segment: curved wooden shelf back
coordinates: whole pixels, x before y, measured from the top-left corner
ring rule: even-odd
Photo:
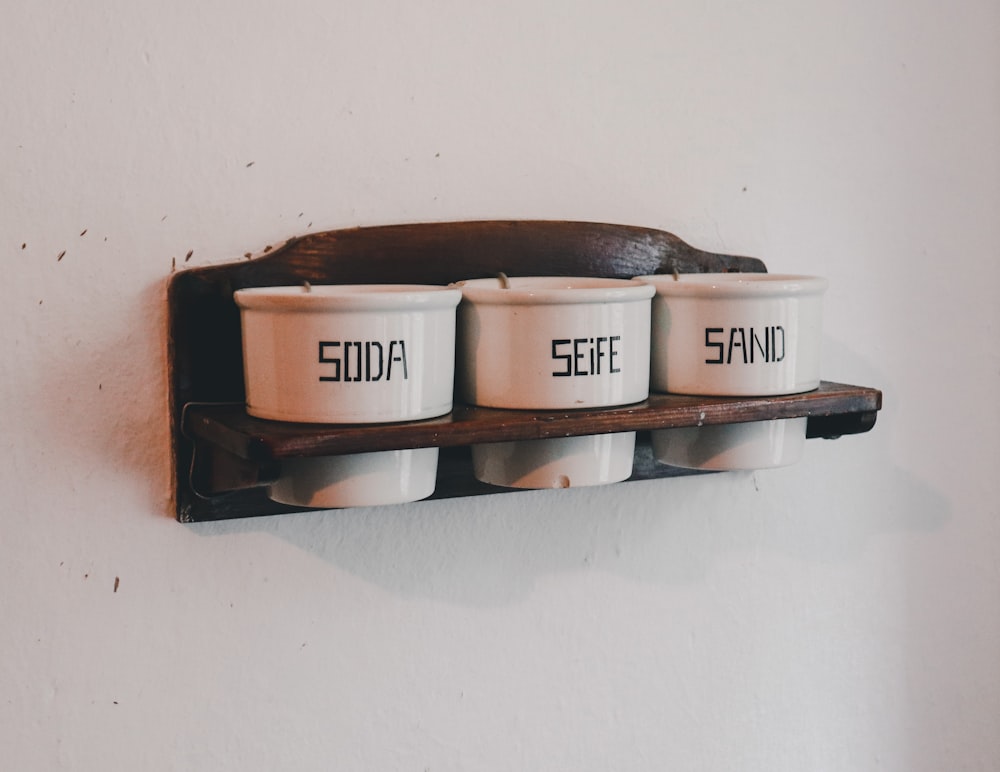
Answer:
[[[625,278],[643,274],[673,272],[761,272],[766,270],[761,260],[711,253],[696,249],[670,233],[647,228],[611,224],[556,221],[477,221],[392,225],[321,232],[293,239],[263,258],[183,272],[177,278],[198,276],[205,279],[226,273],[235,287],[296,283],[300,281],[348,283],[387,282],[414,282],[438,284],[504,272],[509,275],[596,275]]]

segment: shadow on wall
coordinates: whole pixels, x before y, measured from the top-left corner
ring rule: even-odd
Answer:
[[[751,473],[731,473],[559,491],[533,491],[377,508],[320,512],[185,526],[200,535],[217,537],[250,532],[271,534],[343,570],[401,596],[415,596],[474,606],[507,605],[529,594],[540,580],[566,573],[598,571],[648,583],[680,586],[701,583],[721,560],[757,560],[762,554],[778,554],[805,562],[853,562],[859,559],[869,541],[878,534],[940,529],[950,515],[946,497],[892,464],[888,450],[897,409],[889,393],[874,432],[833,441],[813,440],[807,443],[806,458],[795,467]],[[866,384],[883,385],[885,378],[854,359],[850,372],[863,372]]]

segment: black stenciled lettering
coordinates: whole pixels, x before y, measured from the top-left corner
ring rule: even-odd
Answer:
[[[706,328],[705,333],[705,344],[706,348],[718,348],[718,354],[716,359],[705,359],[705,364],[724,364],[724,343],[720,341],[715,341],[711,339],[711,334],[724,333],[724,328]]]
[[[572,375],[572,355],[568,353],[563,354],[558,352],[558,347],[570,344],[572,341],[569,339],[554,339],[551,344],[552,356],[552,360],[563,360],[565,363],[565,371],[554,371],[551,376],[558,377],[566,377]]]
[[[384,368],[383,353],[383,348],[382,344],[376,341],[365,342],[366,356],[366,381],[373,382],[379,381],[382,377]],[[373,374],[373,363],[372,352],[377,348],[377,354],[374,362],[377,366],[377,372]]]
[[[785,357],[785,331],[783,326],[777,325],[772,330],[772,346],[773,362],[781,362]],[[781,353],[778,357],[777,333],[780,329],[781,335]]]
[[[389,342],[388,366],[387,364],[386,380],[391,379],[392,375],[393,363],[399,363],[402,365],[404,381],[408,378],[408,373],[405,346],[404,340],[395,340]]]
[[[358,382],[362,380],[362,342],[358,341],[344,341],[344,381]],[[353,375],[351,372],[352,359],[350,351],[355,348],[357,352],[353,358],[354,370]]]
[[[608,342],[608,337],[598,337],[595,339],[596,361],[596,371],[599,375],[602,371],[602,365],[601,360],[608,355],[603,351],[602,344]]]
[[[784,360],[786,352],[786,331],[781,325],[756,328],[732,327],[729,331],[728,345],[722,340],[713,340],[712,335],[725,334],[725,328],[706,328],[705,347],[717,349],[718,355],[715,359],[705,359],[706,364],[733,364],[734,348],[736,352],[736,363],[740,363],[740,355],[742,355],[742,364],[767,363],[776,363]]]
[[[591,376],[621,372],[620,360],[621,352],[618,345],[622,336],[596,336],[587,338],[577,338],[555,339],[551,342],[552,359],[561,361],[564,369],[552,371],[552,376],[557,377],[582,376]]]
[[[750,363],[754,363],[754,353],[756,348],[763,356],[763,362],[770,362],[770,339],[767,328],[763,334],[763,341],[759,339],[751,326],[750,332],[749,359]]]
[[[621,369],[620,365],[616,365],[616,358],[620,357],[620,352],[616,346],[616,343],[620,342],[621,336],[616,335],[608,338],[609,342],[609,357],[610,373],[620,373]]]
[[[403,374],[404,380],[408,379],[408,373],[406,353],[405,344],[405,340],[399,340],[400,353],[400,357],[402,362],[403,368]]]
[[[339,348],[342,344],[338,341],[319,341],[319,348],[318,361],[322,364],[334,364],[333,376],[319,376],[320,382],[339,382],[341,378],[341,365],[339,357],[327,357],[325,348]]]
[[[743,356],[743,363],[746,364],[747,360],[744,328],[731,328],[727,356],[727,365],[732,362],[733,347],[737,347],[741,349]],[[737,331],[739,333],[740,341],[735,341]]]
[[[579,366],[579,361],[586,356],[586,352],[580,353],[580,344],[588,343],[586,338],[577,338],[573,340],[573,375],[576,376],[589,374],[586,370],[581,370]]]

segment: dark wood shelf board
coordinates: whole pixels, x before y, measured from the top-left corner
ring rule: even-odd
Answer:
[[[730,423],[807,416],[824,417],[853,414],[874,414],[881,406],[881,394],[876,389],[825,382],[814,392],[774,397],[716,398],[655,394],[642,403],[622,407],[568,411],[534,411],[490,409],[459,405],[449,416],[417,422],[367,425],[297,424],[264,420],[249,416],[241,405],[190,406],[185,413],[185,433],[217,446],[238,457],[249,461],[266,462],[301,456],[316,456],[423,447],[450,447],[484,443]],[[839,434],[854,433],[844,429]]]

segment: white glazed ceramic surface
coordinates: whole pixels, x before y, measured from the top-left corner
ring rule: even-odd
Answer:
[[[472,449],[474,472],[477,479],[490,484],[507,487],[540,489],[590,486],[622,481],[631,476],[636,432],[620,433],[475,445]]]
[[[458,312],[459,391],[467,402],[482,406],[518,409],[566,409],[627,404],[647,399],[649,388],[650,299],[654,288],[627,280],[565,277],[510,277],[505,288],[501,279],[478,279],[458,283],[464,296]]]
[[[653,453],[657,461],[672,466],[717,471],[766,469],[794,464],[801,457],[806,437],[807,417],[754,422],[659,430],[651,432]]]
[[[362,423],[413,420],[443,415],[452,409],[456,308],[462,293],[452,288],[418,285],[324,285],[308,287],[269,287],[238,290],[233,297],[241,309],[247,412],[257,417],[283,421],[333,423]]]
[[[430,496],[435,488],[438,454],[437,447],[411,450],[395,450],[327,457],[290,459],[283,462],[281,477],[270,488],[269,497],[275,501],[297,506],[327,508],[385,505],[416,501]]]
[[[716,396],[760,396],[799,393],[816,389],[820,384],[821,304],[827,281],[820,277],[745,273],[733,273],[642,276],[635,281],[652,284],[656,289],[652,312],[651,387],[653,391]]]

